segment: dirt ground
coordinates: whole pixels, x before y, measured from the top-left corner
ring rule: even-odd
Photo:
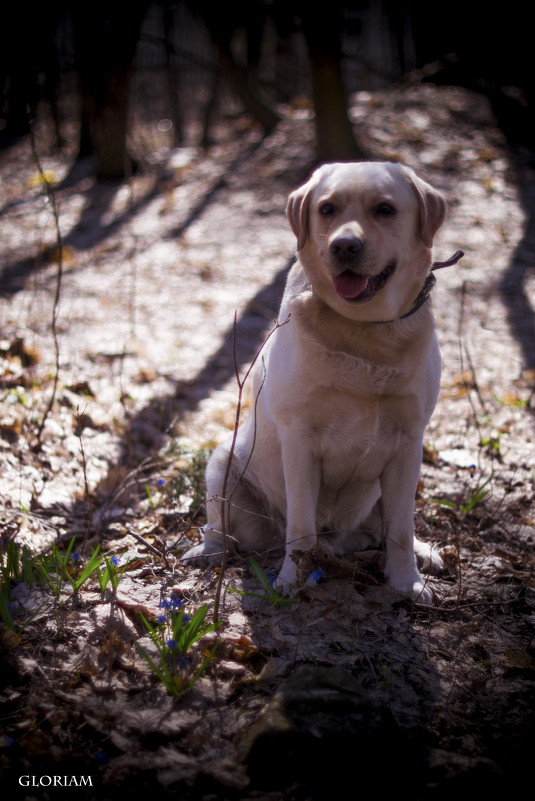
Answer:
[[[449,569],[430,581],[436,601],[426,608],[398,596],[382,583],[380,553],[370,552],[325,566],[325,580],[299,591],[292,604],[268,602],[248,562],[230,565],[222,577],[219,613],[224,625],[191,650],[191,663],[198,664],[209,645],[220,641],[208,670],[180,697],[171,696],[135,646],[152,647],[140,614],[155,620],[162,598],[178,597],[192,614],[205,602],[213,609],[220,573],[181,566],[179,556],[202,525],[202,469],[210,449],[233,428],[237,396],[232,345],[242,376],[272,324],[295,246],[284,212],[287,194],[308,176],[314,161],[313,121],[307,106],[288,108],[278,129],[265,140],[243,116],[224,120],[208,153],[189,147],[172,150],[155,125],[137,124],[130,142],[142,168],[125,184],[96,185],[86,165],[73,163],[72,148],[54,152],[47,122],[36,129],[36,153],[54,188],[48,198],[28,139],[1,152],[0,399],[0,520],[3,548],[10,539],[42,553],[52,542],[66,543],[76,534],[76,548],[86,560],[95,545],[129,563],[115,595],[102,595],[91,579],[74,599],[67,583],[58,597],[40,583],[10,582],[14,629],[1,627],[0,772],[7,797],[108,799],[139,789],[181,799],[351,799],[363,792],[410,792],[413,799],[443,799],[458,791],[492,799],[515,791],[530,776],[535,702],[534,466],[535,302],[535,160],[528,150],[508,146],[484,97],[456,88],[422,85],[354,96],[351,111],[357,136],[372,158],[402,160],[447,196],[450,214],[435,243],[435,259],[444,260],[460,247],[466,254],[458,265],[439,272],[433,299],[443,359],[442,394],[427,435],[415,518],[416,532],[442,549]],[[21,787],[20,776],[91,776],[91,788]],[[63,246],[60,277],[54,202]]]

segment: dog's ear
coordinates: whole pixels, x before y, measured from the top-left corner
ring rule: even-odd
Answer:
[[[312,192],[312,190],[316,182],[313,176],[308,182],[290,194],[287,205],[286,211],[291,228],[297,238],[297,251],[301,250],[305,245],[308,233],[308,214]]]
[[[324,164],[316,169],[312,174],[307,182],[292,193],[289,197],[286,211],[290,225],[297,238],[297,251],[300,251],[304,246],[306,242],[308,234],[308,219],[310,204],[313,192],[319,183],[321,178],[328,174],[336,165],[334,164]]]
[[[447,207],[446,202],[442,194],[416,175],[410,168],[403,168],[414,191],[415,191],[418,201],[420,217],[420,230],[423,242],[428,248],[432,247],[434,236],[442,224],[445,218]]]

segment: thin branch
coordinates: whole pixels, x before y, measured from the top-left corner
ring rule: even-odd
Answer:
[[[81,417],[77,407],[76,414],[76,428],[78,435],[80,445],[80,449],[82,461],[82,466],[84,482],[84,488],[86,500],[89,506],[89,518],[80,551],[82,553],[84,552],[93,521],[94,507],[90,495],[87,473],[87,465],[83,443]]]
[[[488,414],[479,386],[476,376],[474,366],[467,348],[466,342],[463,341],[463,334],[465,314],[466,290],[466,281],[462,283],[460,313],[458,329],[458,335],[460,366],[466,391],[467,397],[472,413],[473,422],[480,442],[482,441],[483,436],[471,392],[471,388],[474,390],[484,413]],[[465,374],[463,349],[467,359],[470,371],[472,387],[470,386],[468,381],[464,378]],[[478,466],[481,470],[481,451],[478,449]]]
[[[230,524],[231,498],[242,478],[252,455],[252,448],[245,466],[234,485],[231,494],[227,497],[227,492],[240,422],[244,387],[264,347],[275,332],[289,321],[290,315],[281,323],[277,321],[260,346],[256,353],[243,378],[240,378],[239,373],[236,348],[237,344],[237,315],[235,311],[233,334],[233,354],[235,374],[238,386],[238,398],[232,440],[227,461],[221,495],[223,500],[222,519],[222,558],[220,571],[214,599],[214,622],[218,622],[218,616],[224,575],[228,559],[228,543],[230,536]],[[259,395],[264,385],[265,375],[255,399],[254,415],[256,421],[256,411]],[[253,449],[256,439],[256,433],[253,442]]]
[[[60,360],[59,345],[57,327],[63,272],[63,243],[59,221],[59,214],[55,196],[51,185],[42,167],[37,151],[34,133],[33,120],[30,119],[29,124],[31,148],[36,165],[49,202],[54,222],[57,247],[57,268],[55,294],[53,303],[51,327],[54,347],[55,365],[52,393],[38,428],[37,433],[37,449],[41,448],[41,440],[46,422],[55,402],[59,380]]]
[[[125,532],[130,535],[146,548],[152,553],[160,558],[163,558],[166,564],[166,567],[169,568],[169,564],[164,553],[159,550],[146,541],[142,536],[138,534],[131,528],[127,527]]]

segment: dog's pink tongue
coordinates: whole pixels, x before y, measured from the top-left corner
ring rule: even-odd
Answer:
[[[334,278],[333,279],[333,283],[336,293],[343,298],[356,298],[363,292],[367,285],[368,281],[368,277],[359,275],[349,270],[347,270]]]

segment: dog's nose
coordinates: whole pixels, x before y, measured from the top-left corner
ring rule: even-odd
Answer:
[[[347,235],[341,235],[333,239],[329,248],[331,255],[339,261],[351,261],[355,260],[360,256],[364,249],[364,243],[362,239],[355,235],[345,234]]]

